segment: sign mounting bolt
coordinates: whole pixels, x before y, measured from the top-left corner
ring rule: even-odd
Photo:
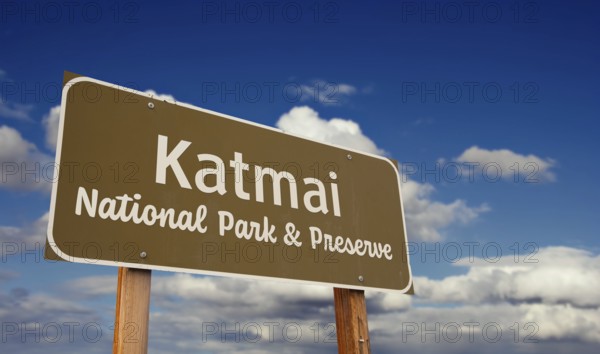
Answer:
[[[347,158],[348,160],[352,160],[352,155],[351,154],[347,154]]]
[[[358,278],[359,281],[362,282],[364,281],[364,277],[361,275],[359,275]]]
[[[153,109],[154,109],[155,106],[153,102],[149,102],[148,104],[148,108]]]
[[[140,254],[140,258],[145,259],[147,257],[147,253],[144,251],[143,250]]]

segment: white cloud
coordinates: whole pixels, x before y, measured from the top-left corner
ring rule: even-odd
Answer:
[[[387,313],[395,311],[402,311],[407,310],[411,307],[412,303],[412,296],[401,294],[386,292],[366,292],[367,306],[369,309],[369,313],[373,314],[378,313]]]
[[[51,188],[51,182],[53,179],[54,166],[52,164],[53,158],[39,151],[37,147],[32,143],[24,139],[16,129],[4,125],[0,127],[0,158],[1,174],[0,187],[20,190],[49,192]]]
[[[10,102],[4,100],[5,96],[0,97],[0,117],[19,120],[24,121],[31,121],[30,114],[31,110],[33,109],[33,105],[22,104]],[[0,68],[0,78],[6,77],[6,72]]]
[[[58,105],[51,108],[48,114],[45,115],[42,120],[42,123],[46,131],[46,146],[53,150],[56,150],[56,147],[58,135],[59,122],[60,118],[61,107],[62,106]]]
[[[547,304],[560,304],[567,303],[575,306],[600,308],[600,299],[597,294],[600,289],[600,255],[594,255],[584,250],[562,247],[550,247],[541,249],[531,258],[520,258],[517,263],[511,254],[494,263],[480,259],[472,263],[462,259],[457,265],[469,267],[468,274],[448,277],[440,281],[421,278],[415,280],[419,285],[416,291],[426,300],[432,302],[456,302],[473,304],[505,302],[516,303],[526,303],[533,302]]]
[[[114,296],[117,286],[117,268],[114,268],[115,271],[113,275],[109,275],[91,276],[83,278],[79,278],[73,281],[68,282],[65,286],[65,289],[76,298],[94,298],[104,296]]]
[[[587,309],[575,308],[571,304],[559,305],[549,305],[535,304],[528,306],[521,306],[525,310],[522,319],[522,323],[538,323],[540,328],[538,335],[540,339],[551,339],[555,340],[568,339],[580,340],[600,344],[600,308]]]
[[[99,311],[103,306],[88,306],[73,301],[68,294],[57,295],[33,291],[19,287],[10,289],[7,284],[3,284],[0,294],[0,323],[2,323],[2,353],[23,353],[44,354],[72,352],[105,353],[111,349],[112,331],[110,327],[114,314],[110,314],[111,320],[102,318]]]
[[[34,250],[39,250],[40,255],[45,242],[48,219],[48,213],[46,213],[34,222],[21,227],[11,226],[0,226],[0,242],[3,246],[1,250],[2,255],[10,253],[12,255],[18,254],[21,251],[25,250],[29,251]]]
[[[13,157],[23,157],[35,152],[36,150],[35,145],[23,139],[20,133],[15,129],[4,125],[0,127],[0,158],[3,161],[7,160]]]
[[[597,296],[600,279],[600,257],[583,250],[564,247],[541,248],[536,257],[540,262],[528,264],[515,263],[513,255],[507,255],[495,264],[482,259],[456,265],[470,268],[465,276],[450,276],[440,280],[433,280],[423,277],[415,277],[416,303],[409,296],[374,292],[367,292],[371,334],[382,352],[392,353],[401,342],[402,330],[401,324],[406,322],[425,323],[429,328],[454,322],[459,323],[465,335],[460,344],[453,346],[451,352],[480,352],[486,344],[480,330],[484,324],[498,325],[505,331],[502,344],[496,347],[500,353],[512,346],[522,347],[522,338],[534,331],[533,327],[524,328],[527,324],[538,327],[534,338],[538,340],[569,341],[600,343],[600,302]],[[160,310],[157,316],[174,326],[178,323],[196,323],[198,329],[205,322],[229,323],[231,328],[236,321],[242,324],[253,322],[262,323],[273,320],[279,323],[305,323],[310,320],[326,323],[334,321],[332,305],[332,289],[327,287],[210,277],[202,278],[181,274],[157,278],[153,283],[153,295]],[[468,328],[462,324],[469,322],[479,322],[477,343],[468,343]],[[408,342],[409,348],[413,345],[435,348],[436,344],[431,335],[424,344],[420,333]],[[521,329],[519,344],[513,342],[514,333],[510,329],[516,322]],[[226,346],[216,345],[215,351],[227,351]],[[532,304],[532,299],[542,299]]]
[[[335,352],[336,341],[334,329],[335,319],[333,296],[333,288],[325,286],[305,285],[280,281],[250,280],[222,277],[202,277],[185,274],[176,274],[154,277],[152,285],[152,300],[156,310],[151,315],[151,322],[158,324],[153,328],[163,336],[154,342],[155,348],[165,348],[160,353],[168,353],[168,343],[172,343],[176,337],[181,352],[191,352],[195,349],[202,347],[214,353],[309,353],[321,353]],[[367,303],[372,315],[410,309],[411,296],[376,292],[367,292]],[[245,331],[258,326],[261,335],[256,342],[250,340],[255,336]],[[217,326],[214,334],[207,335],[207,326]],[[301,333],[301,338],[286,341],[286,338],[293,338],[298,328]],[[235,333],[237,328],[239,342],[233,334],[225,335],[226,331]]]
[[[354,86],[346,84],[339,84],[338,87],[338,92],[340,92],[342,94],[349,95],[353,94],[357,92],[357,90]]]
[[[104,353],[110,350],[112,337],[112,325],[114,318],[114,300],[110,301],[110,305],[96,304],[91,306],[87,303],[78,301],[81,297],[82,286],[96,287],[101,283],[82,283],[79,288],[80,292],[74,291],[65,291],[66,287],[60,284],[62,273],[42,259],[48,220],[48,212],[36,220],[21,227],[11,226],[0,226],[0,255],[3,263],[0,272],[0,323],[2,323],[2,352],[23,352],[39,354],[61,353],[70,351],[92,353]],[[52,281],[42,287],[56,290],[49,292],[24,288],[21,284],[26,283],[37,282],[39,275]],[[114,299],[114,287],[110,297]],[[19,273],[12,270],[16,267]],[[28,272],[39,273],[34,275]]]
[[[19,120],[24,121],[31,121],[30,114],[31,110],[34,109],[32,105],[21,104],[17,103],[7,102],[0,100],[0,117]]]
[[[286,132],[302,136],[319,141],[335,144],[367,152],[375,154],[384,154],[383,150],[377,147],[371,139],[364,135],[358,123],[353,121],[340,118],[333,118],[330,120],[326,120],[320,117],[316,111],[307,106],[293,107],[289,112],[282,115],[277,122],[276,126]]]
[[[541,248],[536,256],[540,263],[529,264],[515,263],[512,253],[496,263],[491,263],[482,258],[453,265],[468,268],[467,274],[435,280],[424,277],[415,277],[416,297],[366,291],[371,343],[374,353],[396,353],[400,345],[404,351],[426,353],[504,353],[508,352],[547,353],[594,353],[600,341],[600,303],[597,298],[600,256],[584,250],[564,247]],[[223,277],[207,277],[156,272],[152,280],[152,305],[150,317],[150,345],[155,353],[195,353],[201,350],[213,353],[320,353],[335,352],[333,293],[332,287],[302,285],[278,281],[246,280]],[[60,297],[18,289],[4,293],[0,290],[0,321],[44,321],[89,320],[94,317],[104,318],[103,327],[113,318],[116,275],[75,278],[60,286],[68,296]],[[75,304],[83,298],[87,301],[100,301],[84,306]],[[487,342],[495,337],[498,328],[502,331],[496,343]],[[463,334],[454,342],[457,328]],[[49,353],[60,352],[49,346]],[[297,340],[295,333],[299,328],[301,335]],[[100,350],[104,346],[93,346],[92,350]],[[525,343],[531,339],[538,343]]]
[[[155,91],[151,89],[147,89],[149,90],[144,91],[144,93],[148,94],[155,98],[159,100],[164,100],[172,102],[176,102],[176,100],[173,95],[167,94],[160,94]]]
[[[346,102],[349,96],[355,95],[358,91],[357,88],[351,85],[342,83],[327,82],[323,80],[315,80],[309,85],[304,84],[300,85],[301,93],[300,101],[305,102],[309,102],[320,103],[324,105],[339,105]]]
[[[369,325],[372,343],[376,343],[379,352],[394,353],[399,345],[406,351],[425,353],[511,353],[571,353],[575,352],[593,353],[600,342],[600,309],[580,309],[567,305],[515,304],[478,305],[427,307],[413,307],[407,311],[383,313],[370,317]]]
[[[555,174],[551,170],[556,164],[555,160],[548,158],[544,159],[532,154],[526,155],[519,154],[507,149],[489,150],[481,148],[477,146],[473,146],[465,150],[459,157],[454,160],[463,163],[478,163],[479,165],[475,167],[475,171],[484,172],[489,179],[494,179],[498,172],[506,179],[514,179],[516,174],[520,179],[527,182],[552,181],[556,180]]]
[[[331,350],[334,343],[327,346],[315,345],[310,327],[317,323],[330,323],[333,318],[333,290],[329,287],[270,281],[245,280],[225,277],[202,277],[185,274],[170,275],[153,277],[152,286],[152,300],[155,310],[151,315],[151,323],[156,323],[150,336],[160,333],[153,343],[153,347],[160,353],[168,353],[173,351],[171,343],[178,342],[177,352],[192,353],[202,348],[213,353],[260,353],[275,352],[287,353],[326,352]],[[302,336],[295,342],[285,341],[287,335],[295,338],[298,328]],[[216,326],[215,331],[209,331],[207,326]],[[225,335],[226,331],[233,334]]]
[[[600,301],[597,295],[600,288],[600,255],[580,249],[565,247],[546,247],[540,249],[529,261],[538,260],[528,264],[522,256],[516,260],[513,254],[506,255],[494,263],[484,258],[464,259],[452,266],[467,267],[468,273],[436,280],[421,276],[414,279],[416,295],[412,307],[400,311],[382,312],[371,317],[370,328],[378,333],[378,342],[388,349],[399,344],[398,338],[404,336],[406,348],[419,347],[425,352],[441,351],[453,353],[476,352],[523,352],[542,353],[549,350],[553,352],[573,352],[580,347],[584,353],[600,343]],[[486,323],[503,329],[502,341],[492,346],[486,344],[482,328]],[[450,333],[453,337],[454,331],[444,332],[443,327],[455,323],[460,325],[463,335],[460,341],[453,343],[444,340],[444,335]],[[468,328],[464,324],[469,322],[476,323],[478,327],[474,332],[476,340],[473,344],[467,340]],[[437,330],[441,345],[435,342],[433,334],[424,335],[424,329],[434,329],[437,325],[441,328]],[[526,336],[534,334],[532,339],[540,342],[529,345],[523,343]],[[417,326],[415,335],[407,334],[407,326]]]
[[[411,241],[439,241],[443,239],[440,230],[457,222],[466,224],[474,220],[481,214],[490,210],[490,209],[485,203],[477,207],[471,207],[463,200],[458,199],[450,203],[446,204],[437,201],[433,201],[430,197],[435,190],[432,185],[419,183],[411,180],[402,183],[402,195],[406,222],[407,224],[407,232]]]
[[[299,285],[295,283],[284,283],[272,281],[254,281],[223,277],[199,277],[186,274],[177,274],[172,276],[154,277],[152,287],[153,294],[157,295],[157,303],[167,304],[174,298],[184,301],[199,302],[210,304],[215,310],[204,310],[205,315],[211,314],[224,320],[228,315],[249,319],[266,312],[279,316],[296,316],[301,319],[318,310],[318,305],[323,305],[331,301],[333,294],[331,288],[313,285]],[[315,307],[314,311],[302,307],[308,303],[313,303]]]

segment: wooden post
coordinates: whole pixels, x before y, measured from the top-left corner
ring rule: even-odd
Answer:
[[[334,296],[338,350],[338,354],[371,354],[369,337],[366,305],[364,291],[339,288],[334,288]]]
[[[146,354],[148,346],[148,330],[150,297],[151,277],[151,270],[128,268],[119,267],[118,276],[117,297],[116,304],[116,314],[113,344],[113,354]]]

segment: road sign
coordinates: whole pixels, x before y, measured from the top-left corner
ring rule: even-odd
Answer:
[[[309,140],[269,127],[181,103],[164,101],[144,93],[85,77],[76,77],[64,85],[56,160],[58,179],[53,187],[48,234],[49,249],[62,259],[74,262],[208,274],[276,278],[325,284],[346,288],[409,291],[412,285],[397,166],[386,158]]]

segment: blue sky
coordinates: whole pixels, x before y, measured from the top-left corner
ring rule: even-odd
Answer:
[[[58,90],[65,70],[144,91],[151,90],[194,105],[311,137],[358,148],[364,139],[402,163],[408,182],[403,186],[409,238],[418,248],[411,262],[418,296],[411,300],[369,293],[373,344],[381,352],[393,352],[404,329],[388,330],[385,325],[411,316],[421,323],[464,321],[481,316],[481,321],[538,322],[540,343],[528,347],[508,341],[495,346],[485,341],[461,344],[417,340],[408,344],[427,352],[542,351],[549,349],[592,351],[599,343],[600,318],[600,303],[584,296],[599,292],[600,246],[597,238],[600,189],[596,188],[598,139],[600,36],[599,5],[594,2],[504,2],[384,1],[260,2],[86,2],[73,8],[61,3],[15,1],[0,4],[1,59],[0,154],[3,170],[0,192],[0,239],[3,243],[0,298],[14,305],[0,305],[2,323],[49,322],[52,314],[80,321],[98,321],[106,330],[99,342],[39,344],[13,335],[0,345],[23,352],[109,351],[116,268],[36,262],[33,255],[7,254],[6,244],[42,242],[49,196],[47,183],[23,183],[5,178],[7,163],[53,161],[52,124],[60,105]],[[272,352],[335,351],[335,345],[316,345],[314,341],[241,343],[211,339],[204,343],[183,340],[184,334],[201,336],[201,324],[195,331],[174,331],[178,304],[214,307],[219,302],[196,296],[209,281],[251,293],[261,286],[217,278],[192,277],[161,273],[154,280],[150,347],[155,353],[170,352],[165,342],[182,340],[179,352],[263,351]],[[445,167],[466,162],[494,163],[502,167],[503,178],[491,182],[477,168],[472,182],[465,173],[455,182],[453,176],[424,174],[425,168],[443,172]],[[277,305],[270,311],[252,313],[230,308],[242,325],[253,319],[288,321],[303,319],[300,307]],[[333,322],[328,289],[316,288],[290,298],[316,305],[314,322]],[[458,243],[464,255],[456,264],[421,254],[422,247],[443,248]],[[588,325],[572,331],[555,327],[552,311],[566,318],[581,316]],[[504,258],[498,264],[487,261],[480,248],[493,241],[500,245]],[[222,322],[230,306],[224,311],[213,310],[192,320]],[[479,242],[475,254],[482,262],[467,262],[465,242]],[[361,127],[351,133],[341,132],[327,122],[334,117],[342,119],[346,127]],[[535,166],[535,183],[523,183],[525,163]],[[281,295],[288,284],[270,283],[264,286]],[[533,252],[539,264],[522,264],[522,257]],[[517,183],[510,167],[517,162],[522,172]],[[557,269],[566,272],[562,275],[548,276]],[[515,262],[515,242],[521,258]],[[431,312],[442,306],[438,318]]]

